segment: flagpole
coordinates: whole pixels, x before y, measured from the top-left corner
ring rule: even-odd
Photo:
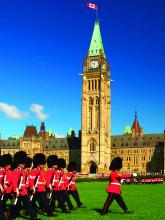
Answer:
[[[96,12],[96,21],[98,22],[99,21],[98,16],[98,7],[97,5]]]

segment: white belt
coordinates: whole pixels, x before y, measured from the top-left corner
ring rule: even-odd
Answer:
[[[120,186],[122,184],[114,182],[109,184],[112,185],[119,185]]]
[[[45,182],[37,182],[37,184],[44,184],[45,186]]]

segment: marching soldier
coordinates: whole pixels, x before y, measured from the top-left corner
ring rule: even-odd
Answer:
[[[73,161],[69,163],[67,168],[68,172],[66,175],[67,185],[67,193],[73,197],[77,204],[78,209],[79,208],[83,208],[84,207],[82,202],[80,200],[79,194],[75,184],[76,180],[77,165],[75,161]]]
[[[2,207],[2,202],[4,194],[3,195],[4,191],[3,186],[4,173],[4,169],[2,167],[1,155],[0,158],[0,219],[5,220],[6,220],[6,219],[3,208]]]
[[[61,203],[65,204],[66,201],[70,211],[71,210],[73,209],[73,206],[69,197],[68,193],[66,192],[67,188],[66,174],[65,174],[64,170],[66,167],[66,162],[63,158],[59,158],[58,161],[58,165],[60,176],[58,187],[59,189],[58,193],[61,198],[63,202]],[[66,211],[67,210],[63,211],[66,212]]]
[[[58,167],[57,163],[58,165],[58,157],[55,155],[51,155],[49,156],[48,156],[47,160],[47,164],[48,168],[46,172],[46,176],[45,176],[47,188],[49,192],[49,200],[50,200],[49,204],[52,209],[53,211],[55,207],[55,201],[58,197],[57,198],[57,193],[59,181],[59,177],[57,171]]]
[[[29,157],[27,157],[25,165],[25,170],[27,178],[26,179],[26,186],[28,193],[30,192],[29,185],[29,177],[32,165],[32,159]]]
[[[13,181],[12,176],[12,169],[11,171],[12,163],[12,156],[9,154],[5,154],[1,156],[1,164],[3,168],[3,172],[1,174],[1,202],[3,211],[5,211],[6,207],[6,203],[8,200],[12,200]]]
[[[39,203],[47,213],[48,216],[53,216],[53,210],[49,207],[49,203],[47,197],[46,186],[45,173],[44,168],[46,163],[46,159],[45,155],[41,153],[38,153],[34,155],[33,160],[33,168],[31,172],[30,171],[29,182],[30,189],[32,192],[32,194],[30,199],[35,207],[35,205],[36,200]]]
[[[127,178],[131,178],[131,174],[120,174],[120,170],[122,167],[122,158],[118,157],[117,157],[112,160],[109,168],[112,172],[110,174],[109,179],[110,177],[110,182],[108,186],[106,191],[108,194],[107,200],[106,201],[102,209],[100,214],[102,215],[106,215],[108,213],[108,209],[111,204],[115,198],[116,201],[119,205],[124,211],[125,214],[130,214],[134,212],[129,211],[121,195],[121,179]]]
[[[26,212],[31,218],[29,219],[34,220],[38,219],[34,208],[30,202],[26,186],[27,173],[25,169],[25,165],[27,157],[27,154],[23,151],[18,151],[14,156],[14,166],[17,167],[13,170],[12,174],[13,182],[13,191],[15,194],[15,198],[9,210],[8,219],[8,220],[12,220],[18,217],[19,214],[19,210],[22,208],[21,204],[23,204],[23,206],[26,210]]]

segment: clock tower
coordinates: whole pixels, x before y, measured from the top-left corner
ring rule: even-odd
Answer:
[[[100,26],[99,21],[96,21],[94,27],[93,33],[88,54],[84,61],[83,65],[82,80],[82,93],[81,128],[81,172],[85,174],[92,173],[102,173],[108,171],[111,157],[111,143],[110,120],[110,113],[111,109],[110,107],[111,103],[110,98],[110,66],[107,62],[106,57],[103,46],[100,30]]]

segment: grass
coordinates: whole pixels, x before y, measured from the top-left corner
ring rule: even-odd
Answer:
[[[102,207],[104,203],[107,196],[105,189],[108,183],[92,182],[90,183],[77,183],[78,188],[81,200],[86,207],[85,208],[73,210],[70,214],[63,214],[58,208],[56,211],[57,216],[53,217],[49,217],[41,215],[39,217],[43,220],[53,219],[62,220],[100,220],[104,219],[119,220],[165,220],[165,184],[145,185],[123,185],[122,188],[123,193],[122,194],[125,202],[130,210],[134,210],[134,213],[130,215],[126,215],[122,214],[123,212],[116,202],[114,201],[110,207],[109,211],[108,216],[100,216],[99,211]],[[24,219],[22,218],[18,218],[18,220]],[[72,203],[76,206],[75,202]]]

